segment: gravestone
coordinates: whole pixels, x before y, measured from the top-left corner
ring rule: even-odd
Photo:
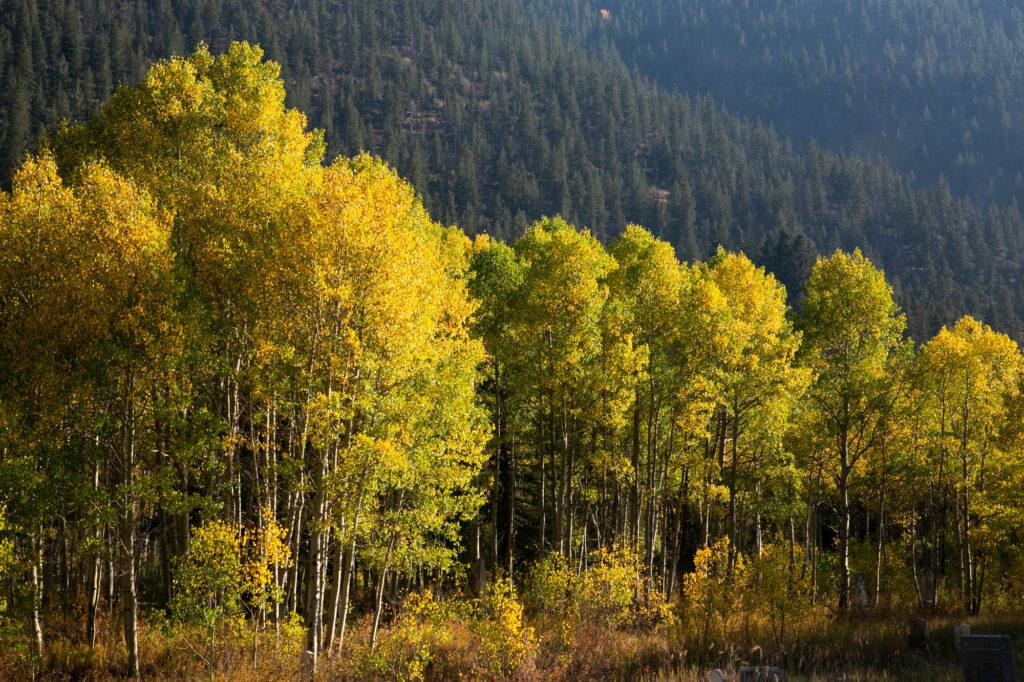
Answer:
[[[314,675],[314,666],[315,656],[313,651],[307,650],[301,654],[301,679],[306,680],[311,680]]]
[[[961,642],[964,678],[965,682],[1016,682],[1010,636],[1003,635],[982,635],[970,634],[961,636]]]
[[[708,682],[729,682],[725,672],[719,669],[715,669],[710,671],[708,675]]]
[[[475,560],[473,567],[473,591],[476,597],[481,598],[486,591],[488,576],[486,562],[483,558]]]
[[[863,574],[859,573],[855,573],[858,593],[858,604],[861,610],[867,609],[868,605],[868,598],[865,585],[865,580]]]
[[[742,666],[739,671],[739,682],[785,682],[785,675],[780,668],[772,666]]]
[[[961,624],[954,626],[954,638],[955,648],[957,652],[962,652],[962,643],[961,641],[963,636],[972,634],[970,625],[962,623]]]
[[[927,620],[923,617],[919,616],[915,616],[908,619],[909,641],[911,647],[919,649],[928,648],[930,639]]]
[[[934,612],[936,607],[935,598],[935,581],[932,576],[928,575],[921,576],[920,605],[921,609],[927,612]]]

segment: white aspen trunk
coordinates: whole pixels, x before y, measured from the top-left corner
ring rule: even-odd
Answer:
[[[320,645],[322,610],[323,573],[322,568],[324,546],[324,533],[323,526],[325,511],[325,497],[321,481],[317,484],[316,500],[311,515],[310,529],[311,533],[309,555],[306,573],[306,619],[308,631],[307,640],[307,648],[312,654],[312,667],[315,674]]]
[[[96,547],[90,562],[88,581],[88,592],[87,623],[86,630],[88,645],[91,650],[95,648],[96,638],[96,620],[102,581],[102,563],[100,549],[102,538],[102,528],[98,523],[95,530]],[[100,480],[100,467],[98,461],[94,469],[93,488],[94,492],[98,491]]]
[[[345,534],[343,521],[341,532],[335,540],[334,546],[335,550],[331,562],[334,570],[331,591],[331,616],[327,633],[324,639],[323,648],[330,654],[336,634],[341,597],[343,577],[343,573],[347,573],[342,564],[347,557],[345,552],[346,544],[343,540]]]
[[[138,613],[135,549],[135,528],[136,524],[134,490],[135,446],[134,379],[130,377],[125,408],[125,424],[123,428],[121,453],[121,483],[123,487],[121,498],[121,510],[119,522],[119,553],[121,566],[124,631],[128,660],[128,676],[134,678],[139,677],[138,642],[137,620]]]
[[[353,526],[353,536],[350,542],[344,568],[343,585],[343,591],[341,609],[341,621],[337,638],[337,650],[340,651],[344,645],[350,601],[352,576],[355,570],[355,550],[356,542],[355,535],[356,523]]]
[[[42,574],[42,569],[44,554],[43,549],[42,530],[41,526],[37,531],[32,541],[33,549],[33,559],[31,572],[33,589],[32,598],[32,625],[35,648],[35,655],[39,665],[43,666],[44,640],[41,619],[41,608],[43,595]]]
[[[386,566],[381,572],[375,598],[375,608],[371,634],[371,639],[370,643],[371,649],[375,648],[377,642],[380,622],[381,618],[383,602],[383,596],[387,573],[388,573]]]

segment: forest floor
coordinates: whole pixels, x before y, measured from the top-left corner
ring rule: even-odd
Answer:
[[[1024,671],[1024,613],[963,619],[946,615],[929,618],[927,646],[910,648],[906,613],[887,613],[823,622],[817,637],[790,640],[785,650],[772,646],[730,645],[725,652],[713,645],[701,658],[688,651],[679,631],[640,634],[592,629],[567,633],[564,627],[546,619],[530,619],[540,644],[534,664],[509,678],[520,680],[642,680],[653,682],[706,682],[709,670],[720,667],[736,680],[740,664],[761,663],[781,666],[788,682],[962,681],[961,660],[954,647],[953,625],[967,621],[975,634],[995,633],[1012,635],[1017,672]],[[172,633],[163,625],[151,621],[143,626],[141,644],[143,678],[163,680],[209,679],[239,681],[298,679],[302,633],[296,632],[289,644],[275,646],[269,638],[260,645],[259,664],[252,664],[251,640],[223,648],[212,675],[194,638]],[[0,661],[0,679],[71,680],[115,680],[124,666],[120,632],[103,625],[96,650],[90,652],[81,640],[80,624],[70,617],[62,631],[49,633],[47,661],[42,670],[24,667],[25,658],[10,655]],[[473,673],[473,643],[461,638],[459,626],[454,625],[445,644],[419,672],[423,680],[474,679],[502,679]],[[317,680],[410,679],[408,675],[382,669],[370,676],[360,658],[368,655],[362,618],[353,629],[345,653],[322,661]]]
[[[902,682],[959,682],[964,679],[961,656],[954,645],[954,626],[964,622],[971,626],[973,634],[1003,634],[1012,636],[1015,670],[1019,676],[1024,669],[1024,611],[1018,614],[1003,614],[968,618],[944,615],[928,618],[927,644],[922,647],[910,647],[908,615],[894,613],[852,618],[845,623],[834,621],[828,626],[830,633],[823,633],[825,639],[833,641],[841,655],[820,659],[813,665],[804,667],[781,652],[774,652],[767,657],[780,663],[788,682],[885,682],[898,680]],[[708,667],[652,674],[648,679],[669,682],[707,682]],[[725,671],[738,678],[738,666],[724,666]],[[874,663],[855,661],[859,657],[875,659]],[[802,642],[794,642],[790,648],[801,648]],[[621,679],[629,679],[631,674],[627,673]],[[902,636],[892,636],[902,630]]]

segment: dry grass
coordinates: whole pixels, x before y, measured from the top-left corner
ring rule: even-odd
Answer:
[[[699,637],[685,621],[659,633],[611,630],[539,615],[530,618],[538,643],[534,656],[510,677],[525,680],[706,680],[706,671],[714,666],[733,671],[746,662],[779,665],[792,681],[871,680],[961,680],[962,672],[953,644],[952,626],[961,620],[949,614],[931,617],[929,645],[916,651],[909,647],[906,612],[889,612],[835,619],[823,612],[796,624],[780,645],[771,635],[767,624],[751,619],[732,619],[733,631],[716,633],[715,640],[698,650]],[[145,622],[141,629],[141,663],[144,679],[179,680],[289,680],[298,678],[301,641],[267,632],[260,638],[258,659],[253,663],[251,638],[219,647],[215,671],[210,669],[195,650],[202,633],[184,631],[158,619]],[[47,658],[36,680],[118,680],[126,664],[119,630],[105,617],[101,619],[97,647],[91,651],[84,645],[82,620],[74,613],[65,616],[54,614],[48,619]],[[496,679],[481,662],[479,631],[465,618],[456,613],[445,615],[428,635],[411,647],[406,640],[389,645],[390,666],[426,647],[430,658],[422,668],[424,679]],[[344,653],[322,661],[318,678],[325,680],[396,679],[408,676],[392,668],[374,666],[368,643],[369,621],[364,617],[353,624]],[[1018,670],[1024,670],[1024,614],[1013,616],[987,616],[968,620],[975,632],[999,632],[1014,636]],[[27,679],[30,675],[27,641],[8,646],[0,660],[0,679]],[[382,633],[382,643],[395,636],[390,627]]]

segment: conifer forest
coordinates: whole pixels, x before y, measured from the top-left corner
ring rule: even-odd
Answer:
[[[1007,0],[127,0],[0,0],[0,680],[705,680],[713,668],[738,681],[744,666],[775,666],[790,680],[962,680],[971,663],[958,626],[1009,637],[1005,662],[1024,672],[1024,276],[1024,12]]]

